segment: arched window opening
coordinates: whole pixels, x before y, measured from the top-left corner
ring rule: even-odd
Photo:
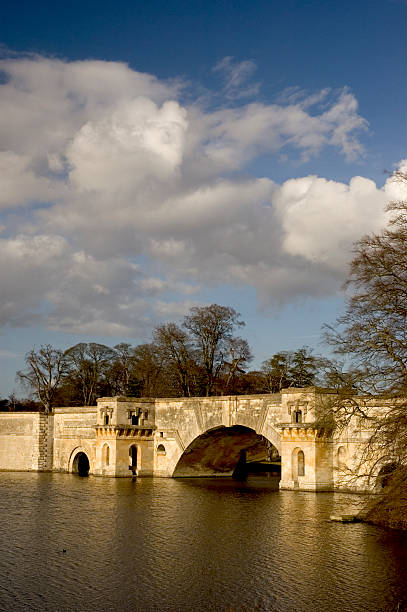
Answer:
[[[298,475],[299,477],[305,475],[305,459],[303,451],[300,450],[298,453],[297,457]]]
[[[105,444],[103,447],[102,454],[102,458],[103,464],[104,466],[108,466],[110,461],[110,448],[108,444]]]
[[[159,444],[157,448],[157,455],[166,455],[166,450],[163,444]]]
[[[140,419],[139,415],[133,414],[132,413],[131,422],[132,420],[132,425],[139,425],[139,417]]]
[[[105,414],[104,417],[104,425],[109,425],[109,414]]]
[[[296,410],[293,414],[293,419],[294,423],[302,423],[302,411],[300,410]]]

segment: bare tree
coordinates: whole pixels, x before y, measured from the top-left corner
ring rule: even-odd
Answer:
[[[373,393],[381,395],[382,411],[371,410],[365,396],[353,396],[348,384],[347,396],[336,403],[332,418],[334,428],[346,426],[355,418],[370,432],[358,470],[367,472],[367,476],[380,488],[382,470],[391,465],[391,478],[387,474],[384,496],[380,498],[380,509],[385,509],[386,521],[395,524],[400,518],[400,507],[407,507],[407,403],[405,399],[407,392],[407,202],[398,202],[389,204],[390,222],[382,232],[365,236],[355,244],[354,255],[346,288],[351,291],[345,314],[338,319],[336,327],[327,327],[326,338],[337,353],[351,360],[350,379],[356,381],[357,388],[368,395]],[[395,179],[407,183],[407,175],[398,172]],[[372,513],[379,507],[375,503]]]
[[[79,343],[66,351],[66,362],[68,366],[69,377],[79,387],[83,403],[86,406],[94,404],[99,389],[104,379],[104,376],[114,360],[115,352],[107,346],[96,343]]]
[[[163,358],[153,343],[147,343],[135,346],[133,353],[133,374],[139,382],[140,390],[141,397],[159,397],[163,390],[162,380],[163,364]]]
[[[346,360],[342,359],[329,359],[325,357],[318,357],[318,372],[320,380],[325,387],[339,390],[343,393],[353,394],[366,391],[364,385],[365,381],[364,372],[355,367],[351,368],[345,368]]]
[[[215,380],[224,363],[227,352],[227,348],[226,344],[233,336],[234,328],[244,326],[244,322],[239,320],[240,314],[230,307],[222,306],[213,303],[212,305],[203,307],[192,307],[189,315],[185,316],[183,325],[190,333],[199,355],[199,359],[203,369],[205,378],[205,390],[207,397],[213,393]]]
[[[48,344],[42,345],[38,351],[32,350],[26,354],[25,360],[26,364],[26,370],[17,372],[17,377],[22,383],[30,388],[41,403],[45,412],[47,413],[52,411],[55,394],[67,370],[67,360],[64,352]]]
[[[226,392],[233,393],[235,378],[239,375],[245,374],[245,369],[247,365],[253,358],[248,342],[246,340],[239,337],[232,337],[225,342],[226,348],[226,353],[223,368],[225,372],[224,388]]]
[[[192,379],[195,366],[192,344],[190,339],[187,333],[174,323],[168,323],[156,327],[153,334],[154,344],[163,357],[164,360],[173,371],[177,384],[178,389],[183,396],[191,396],[193,381]]]
[[[355,367],[364,372],[365,384],[370,392],[405,392],[407,388],[407,203],[398,202],[390,205],[387,209],[395,213],[387,228],[379,234],[366,236],[356,243],[348,281],[345,286],[351,291],[345,314],[339,318],[335,329],[327,328],[327,339],[335,348],[336,353],[351,356]]]
[[[134,350],[130,343],[122,343],[114,346],[114,350],[116,351],[116,357],[113,366],[113,377],[116,394],[127,395],[128,393],[134,358]]]

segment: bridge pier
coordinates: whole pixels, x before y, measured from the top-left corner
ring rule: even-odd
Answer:
[[[281,439],[281,453],[282,469],[280,485],[281,489],[305,491],[331,491],[334,487],[332,455],[332,439],[325,436],[323,432],[314,426],[321,400],[321,393],[316,387],[306,389],[287,389],[282,391],[281,412],[282,421],[280,425]],[[324,399],[331,394],[337,393],[329,390],[324,390]]]
[[[282,433],[282,469],[280,485],[280,489],[307,491],[332,491],[334,487],[332,463],[332,441],[317,437],[319,432],[311,427],[307,428],[298,428],[284,427]]]

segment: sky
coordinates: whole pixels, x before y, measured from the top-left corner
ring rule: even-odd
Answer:
[[[407,170],[406,123],[407,0],[281,1],[95,1],[40,2],[3,0],[0,11],[0,398],[16,390],[15,371],[24,367],[24,354],[46,342],[63,349],[85,340],[112,345],[125,341],[134,344],[150,341],[153,326],[166,321],[181,321],[191,306],[217,303],[234,307],[247,325],[241,333],[248,339],[255,357],[253,368],[279,350],[293,350],[307,344],[319,353],[330,350],[321,343],[321,325],[333,323],[344,308],[343,286],[354,244],[364,233],[380,231],[386,224],[385,206],[390,200],[407,198],[400,185],[390,179],[394,169]]]

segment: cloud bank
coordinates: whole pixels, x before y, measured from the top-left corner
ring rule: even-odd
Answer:
[[[215,67],[225,78],[225,103],[216,109],[199,103],[183,103],[182,82],[161,82],[154,76],[134,71],[124,64],[98,61],[67,62],[39,57],[0,60],[0,273],[1,281],[0,326],[23,326],[36,322],[70,333],[136,336],[155,321],[183,314],[201,288],[227,283],[255,288],[262,307],[308,296],[328,295],[336,291],[343,278],[351,244],[364,233],[380,229],[385,221],[383,209],[399,188],[389,180],[381,190],[369,179],[355,176],[348,185],[311,175],[278,185],[269,178],[249,176],[246,167],[262,154],[292,154],[306,161],[330,146],[351,161],[364,153],[358,136],[367,123],[358,113],[357,99],[346,89],[335,93],[325,89],[307,98],[295,92],[275,104],[241,102],[251,92],[247,80],[255,68],[252,62],[235,63],[227,57]]]

